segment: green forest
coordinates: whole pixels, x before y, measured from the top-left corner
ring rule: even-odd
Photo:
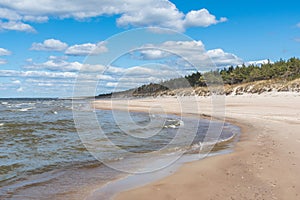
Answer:
[[[158,84],[152,84],[144,85],[138,88],[137,92],[141,93],[145,92],[152,92],[160,90],[166,90],[169,88],[175,89],[185,87],[206,87],[208,82],[212,83],[215,79],[216,82],[231,85],[251,82],[263,80],[278,79],[290,81],[295,79],[300,78],[300,59],[294,57],[287,60],[280,60],[274,63],[269,62],[266,64],[262,64],[261,66],[253,65],[246,66],[246,65],[237,66],[233,66],[227,67],[221,70],[211,71],[203,73],[197,72],[187,76],[164,81]]]
[[[263,64],[260,66],[253,65],[245,66],[245,65],[233,67],[233,66],[228,67],[221,70],[213,71],[202,74],[198,72],[185,77],[189,82],[190,86],[205,86],[205,77],[209,77],[210,74],[220,74],[224,84],[230,84],[228,85],[243,83],[258,81],[263,80],[278,79],[282,79],[290,81],[295,79],[300,78],[300,59],[296,58],[291,58],[287,60],[282,60],[272,63]]]
[[[291,81],[295,79],[300,78],[300,59],[294,57],[287,60],[280,60],[273,63],[269,62],[265,64],[259,66],[255,65],[250,65],[232,66],[217,70],[203,73],[198,72],[188,75],[184,77],[176,78],[165,81],[158,83],[153,83],[147,84],[137,88],[122,92],[118,92],[114,94],[132,93],[137,96],[145,94],[153,94],[158,92],[170,90],[175,89],[193,87],[207,87],[207,83],[211,84],[215,82],[218,84],[232,85],[244,83],[247,83],[264,80],[278,80]],[[102,94],[97,97],[107,97],[113,94]]]

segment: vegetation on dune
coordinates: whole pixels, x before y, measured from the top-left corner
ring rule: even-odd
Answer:
[[[191,75],[185,77],[189,82],[192,87],[198,86],[206,86],[205,80],[211,81],[210,74],[220,74],[224,84],[234,85],[233,84],[245,83],[263,80],[277,79],[286,80],[290,81],[295,79],[300,78],[300,59],[296,58],[292,58],[286,61],[283,60],[273,63],[262,64],[261,66],[252,65],[246,66],[245,65],[233,67],[233,66],[228,67],[221,70],[209,72],[202,74],[198,72]]]
[[[290,81],[300,77],[300,60],[297,58],[292,58],[286,61],[283,60],[273,63],[262,64],[261,66],[249,65],[251,66],[238,66],[234,68],[230,67],[226,69],[221,70],[220,73],[225,84],[233,84],[250,82],[263,80],[278,79],[282,79]]]
[[[230,85],[253,82],[257,81],[274,79],[291,81],[295,79],[300,78],[300,59],[296,58],[292,58],[286,61],[283,60],[273,63],[262,64],[261,66],[253,65],[245,66],[245,65],[233,67],[233,66],[220,70],[207,72],[202,74],[198,72],[192,74],[181,78],[173,79],[161,83],[159,84],[167,87],[171,89],[177,89],[187,87],[203,87],[207,86],[207,83],[214,83],[212,82],[222,83]],[[149,90],[149,93],[152,89],[152,84],[148,84],[138,88],[138,92],[148,93],[144,91]]]
[[[300,78],[300,59],[294,57],[287,60],[280,60],[274,63],[269,62],[260,66],[254,65],[248,65],[250,66],[243,65],[234,67],[232,66],[219,70],[202,73],[198,72],[192,74],[184,77],[172,79],[156,84],[152,83],[130,90],[119,93],[122,94],[132,94],[132,96],[168,95],[173,94],[175,95],[176,91],[182,91],[179,89],[190,88],[196,88],[195,91],[199,91],[199,95],[210,93],[205,87],[214,83],[223,84],[225,85],[225,94],[230,94],[237,85],[248,85],[243,89],[251,91],[249,89],[250,87],[252,91],[260,91],[259,87],[263,88],[267,91],[272,90],[264,88],[264,83],[268,87],[278,87],[280,92],[280,86],[274,85],[274,81],[278,83],[290,82],[296,79]],[[291,83],[297,88],[298,81]],[[284,88],[289,88],[286,84]],[[255,87],[251,86],[255,84]]]

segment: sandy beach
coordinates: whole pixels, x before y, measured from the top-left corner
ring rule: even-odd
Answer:
[[[150,184],[120,193],[114,198],[120,200],[149,199],[212,199],[216,200],[233,199],[280,199],[295,200],[300,198],[300,132],[300,97],[299,93],[266,93],[268,94],[254,95],[228,96],[225,99],[225,114],[226,120],[241,127],[242,133],[240,140],[234,149],[234,153],[207,158],[203,160],[185,164],[177,171],[172,175]],[[97,100],[94,106],[98,109],[117,109],[133,111],[140,111],[153,113],[158,112],[198,115],[200,117],[203,115],[210,116],[212,113],[211,97],[196,97],[198,109],[193,108],[194,103],[186,104],[187,102],[196,100],[195,98],[187,97],[181,98],[186,105],[191,105],[183,108],[179,105],[178,99],[174,97],[161,97],[157,98],[152,98],[136,99],[128,101],[120,100],[114,100],[113,104],[107,100]]]

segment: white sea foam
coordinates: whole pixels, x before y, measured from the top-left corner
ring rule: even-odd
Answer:
[[[34,107],[29,107],[27,108],[23,108],[16,111],[25,112],[36,108]]]
[[[15,107],[19,107],[30,106],[35,106],[36,103],[34,102],[30,102],[28,103],[24,103],[14,104]]]
[[[4,126],[4,123],[0,123],[0,127]]]
[[[172,120],[166,120],[169,122],[175,122],[177,123],[166,125],[165,124],[164,128],[173,128],[174,129],[184,126],[184,122],[181,120],[176,120],[170,119]]]

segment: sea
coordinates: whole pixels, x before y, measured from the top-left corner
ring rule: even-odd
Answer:
[[[100,188],[122,179],[137,172],[137,176],[144,173],[149,174],[171,166],[179,160],[185,157],[186,162],[197,158],[205,140],[211,122],[207,119],[201,119],[194,117],[185,117],[174,115],[164,115],[134,112],[128,114],[123,111],[91,110],[89,100],[51,99],[40,99],[0,99],[0,199],[18,199],[22,200],[43,199],[85,199],[96,191]],[[212,150],[212,154],[228,152],[232,150],[240,131],[238,127],[225,122],[217,141],[209,141],[224,144]],[[73,117],[80,116],[84,122],[91,114],[95,117],[98,126],[90,125],[92,121],[88,120],[87,125],[82,125]],[[85,105],[90,108],[78,110],[78,105]],[[193,139],[188,138],[189,132],[193,132]],[[178,138],[176,134],[182,134]]]

